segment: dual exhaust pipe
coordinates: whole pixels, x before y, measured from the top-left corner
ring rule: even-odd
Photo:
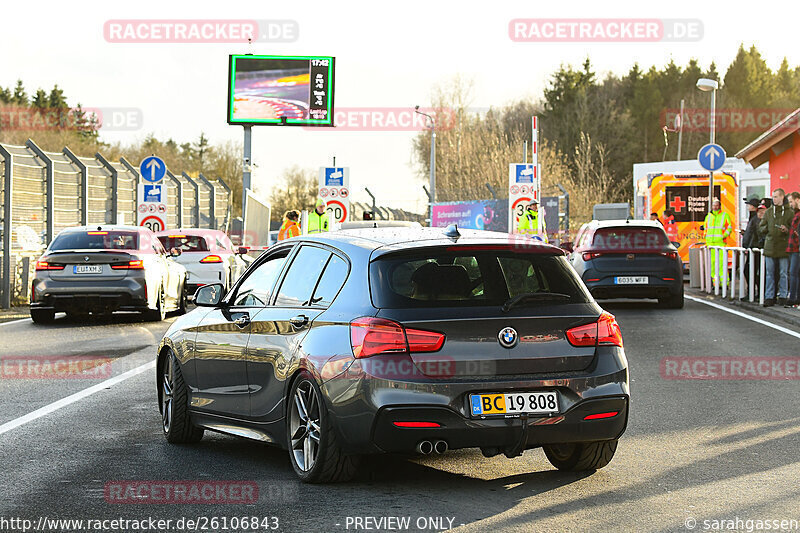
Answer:
[[[441,455],[445,453],[448,449],[448,445],[445,440],[440,440],[432,441],[424,440],[419,442],[416,448],[417,453],[424,455],[428,455],[434,452]]]

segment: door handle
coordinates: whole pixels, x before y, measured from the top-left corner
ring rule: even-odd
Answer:
[[[234,322],[235,325],[240,328],[243,328],[250,324],[250,318],[248,314],[244,314],[232,322]]]
[[[289,321],[293,326],[297,328],[301,328],[305,326],[308,322],[308,317],[304,315],[298,315],[289,319]]]

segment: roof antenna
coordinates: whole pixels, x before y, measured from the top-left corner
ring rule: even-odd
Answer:
[[[456,240],[461,237],[461,235],[457,228],[457,224],[449,224],[443,232],[446,237]]]

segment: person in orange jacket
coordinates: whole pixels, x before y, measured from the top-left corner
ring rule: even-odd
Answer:
[[[299,222],[300,213],[296,210],[290,210],[285,213],[283,223],[278,233],[278,241],[286,240],[286,239],[299,236],[301,232],[298,220]]]

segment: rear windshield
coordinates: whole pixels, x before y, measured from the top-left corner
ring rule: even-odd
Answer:
[[[595,231],[591,247],[596,250],[618,250],[659,249],[669,245],[669,241],[664,230],[659,228],[641,227],[612,227],[608,228],[600,228]]]
[[[525,306],[589,302],[588,295],[564,256],[552,256],[543,254],[487,251],[452,252],[429,250],[420,253],[384,256],[373,262],[370,268],[371,289],[374,305],[383,308],[399,308],[461,306],[489,306],[502,305],[511,298],[524,293],[556,293],[565,294],[568,298],[526,300]]]
[[[168,236],[158,236],[159,241],[161,242],[165,249],[169,250],[173,248],[179,249],[183,252],[202,252],[209,251],[209,249],[205,238],[201,236],[183,235],[170,235]]]
[[[111,231],[95,231],[62,233],[57,236],[50,246],[50,250],[85,250],[89,249],[108,250],[138,250],[138,233],[129,231]]]

